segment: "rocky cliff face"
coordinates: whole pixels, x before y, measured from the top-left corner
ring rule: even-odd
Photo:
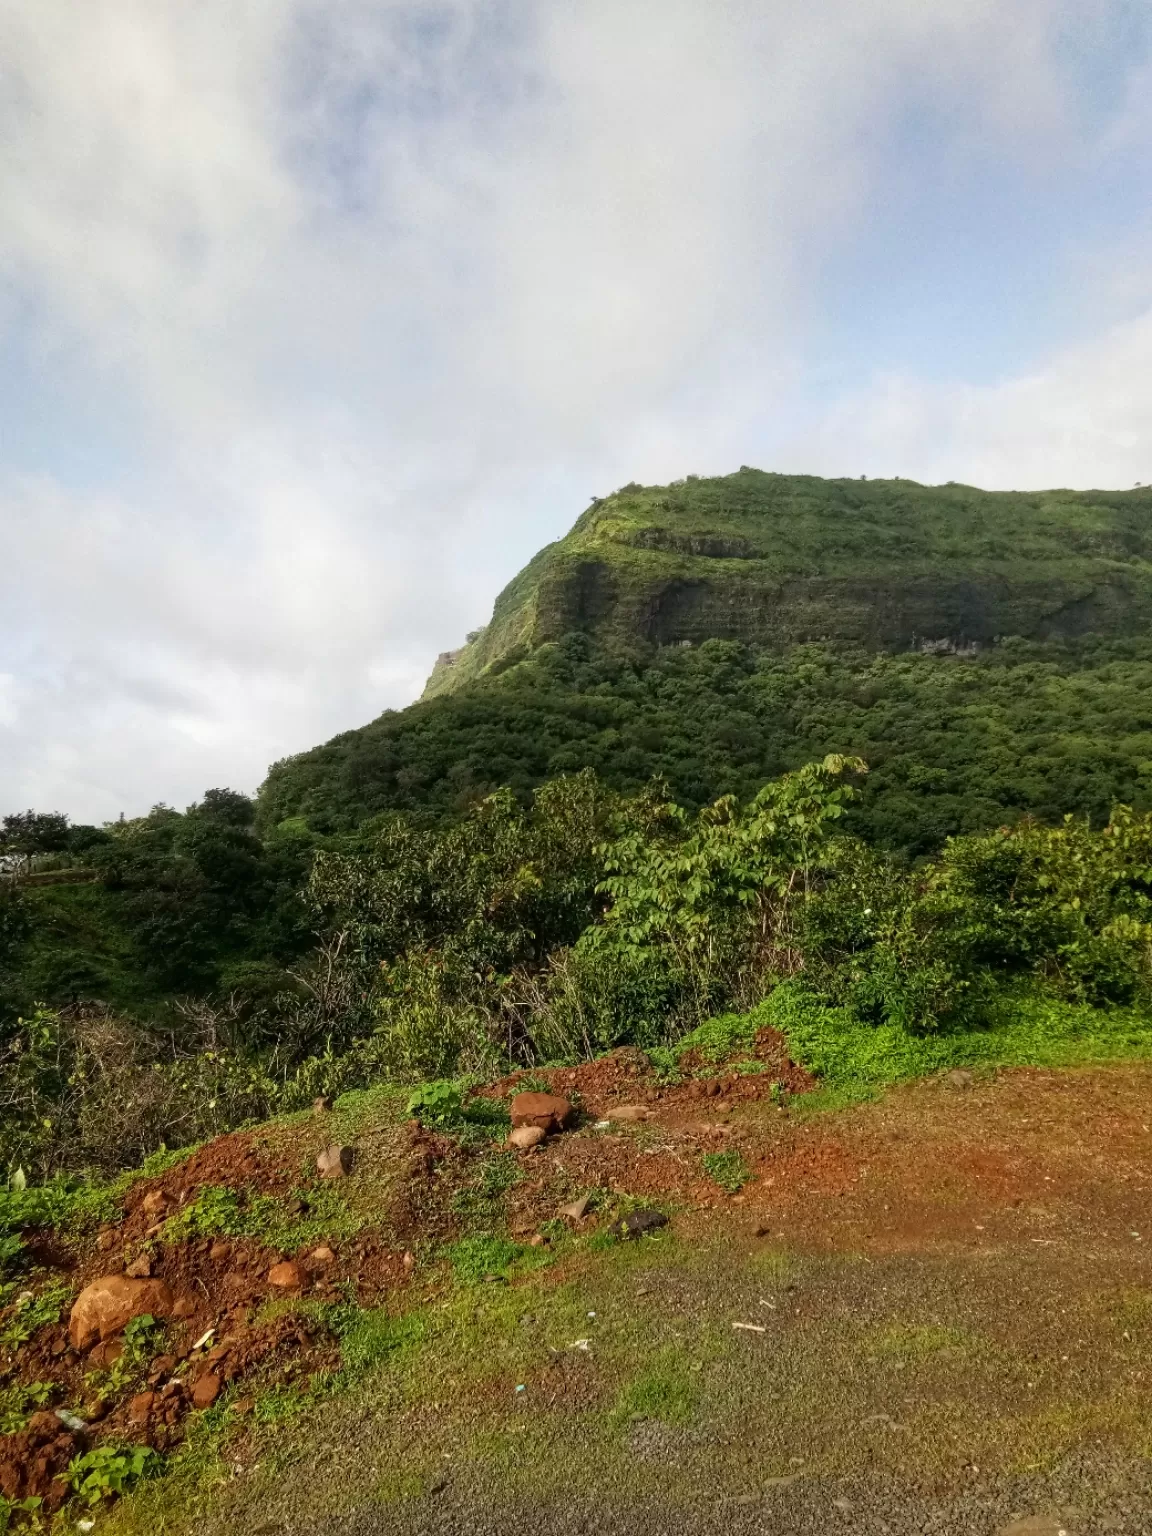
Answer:
[[[566,537],[542,551],[500,594],[488,629],[460,650],[441,655],[423,697],[446,693],[517,662],[539,645],[576,631],[628,652],[726,637],[768,650],[814,639],[881,650],[913,649],[971,653],[1009,635],[1040,639],[1147,632],[1152,623],[1152,491],[991,493],[961,485],[928,487],[907,481],[824,480],[743,469],[727,477],[688,480],[665,487],[629,486],[589,507]]]

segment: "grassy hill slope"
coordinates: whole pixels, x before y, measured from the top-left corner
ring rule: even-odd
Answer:
[[[665,487],[630,486],[590,506],[565,538],[543,549],[498,597],[490,626],[431,678],[425,697],[452,690],[572,631],[587,633],[614,647],[674,645],[724,637],[767,649],[820,639],[874,649],[967,648],[1012,635],[1039,639],[1145,631],[1152,613],[1152,491],[1000,493],[954,484],[933,488],[906,481],[826,480],[743,469],[725,478],[691,479]]]
[[[260,798],[265,826],[301,816],[319,830],[342,830],[390,808],[447,817],[502,782],[524,793],[550,776],[591,766],[609,783],[627,790],[662,772],[679,798],[695,805],[729,790],[744,794],[789,766],[829,751],[859,752],[873,768],[858,824],[878,843],[919,853],[949,834],[1031,815],[1105,814],[1113,800],[1147,804],[1152,722],[1152,491],[989,493],[958,485],[931,488],[900,481],[828,481],[746,471],[662,488],[629,487],[591,506],[566,538],[542,551],[499,596],[489,628],[433,674],[422,701],[273,767]]]

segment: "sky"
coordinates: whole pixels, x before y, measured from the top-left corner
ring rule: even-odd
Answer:
[[[623,485],[738,469],[960,480],[990,488],[1121,487],[1152,481],[1152,7],[1140,0],[528,0],[4,0],[0,7],[0,812],[33,807],[96,822],[196,800],[208,786],[255,791],[270,763],[414,700],[436,656],[488,619],[495,594],[541,545],[563,534],[592,498]]]

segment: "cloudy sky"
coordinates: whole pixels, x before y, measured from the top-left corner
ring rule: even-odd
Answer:
[[[1124,486],[1152,479],[1152,8],[1140,0],[446,0],[0,0],[0,811],[35,805],[91,821],[192,800],[212,784],[254,790],[269,762],[412,700],[437,653],[487,618],[495,593],[535,550],[615,485],[738,468],[959,479],[991,487]]]

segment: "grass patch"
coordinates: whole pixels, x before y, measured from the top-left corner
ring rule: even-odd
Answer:
[[[610,1415],[611,1422],[616,1426],[625,1425],[635,1420],[654,1420],[673,1425],[686,1424],[693,1416],[699,1397],[699,1389],[690,1362],[680,1348],[667,1346],[658,1350],[642,1371],[620,1390]]]
[[[704,1154],[701,1160],[704,1170],[711,1179],[729,1194],[736,1194],[750,1180],[751,1174],[740,1153],[735,1150]]]
[[[1003,998],[985,1028],[917,1036],[892,1024],[873,1026],[862,1023],[846,1008],[830,1007],[795,983],[784,983],[745,1018],[757,1026],[770,1025],[786,1034],[793,1057],[822,1080],[821,1089],[797,1102],[808,1108],[839,1108],[871,1097],[885,1085],[960,1067],[1001,1066],[1058,1066],[1152,1057],[1152,1019],[1137,1010],[1076,1005],[1026,994]]]
[[[526,1256],[529,1250],[511,1240],[485,1233],[479,1233],[452,1244],[445,1250],[456,1280],[460,1284],[468,1286],[480,1284],[491,1277],[506,1277],[511,1267]]]
[[[237,1191],[225,1186],[203,1186],[194,1198],[165,1222],[160,1238],[169,1245],[199,1237],[252,1238],[289,1251],[322,1238],[348,1238],[364,1224],[349,1208],[341,1193],[330,1186],[322,1186],[300,1193],[301,1212],[293,1214],[282,1199],[248,1190]]]

